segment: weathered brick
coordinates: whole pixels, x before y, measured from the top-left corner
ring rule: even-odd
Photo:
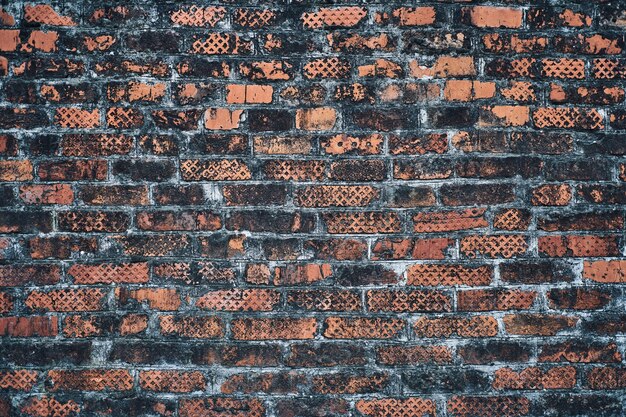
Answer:
[[[405,325],[404,321],[400,319],[368,318],[352,318],[330,317],[324,321],[323,335],[327,338],[336,339],[388,339],[398,337],[399,333],[403,331]]]
[[[190,392],[203,389],[206,383],[206,379],[202,373],[195,371],[188,372],[172,371],[141,371],[139,374],[139,385],[143,390],[161,392]]]
[[[494,414],[503,414],[515,417],[528,415],[531,405],[529,398],[518,396],[493,396],[489,397],[479,396],[454,396],[447,401],[446,408],[449,415],[456,417],[463,417],[478,416],[485,417]]]
[[[56,336],[58,332],[58,316],[24,316],[22,317],[4,317],[0,318],[0,335],[4,337],[47,337]]]
[[[501,28],[514,28],[522,26],[523,11],[519,9],[501,7],[479,6],[464,9],[463,12],[466,16],[471,24],[478,27]]]
[[[76,290],[68,290],[34,291],[30,292],[25,300],[25,304],[29,309],[37,311],[97,311],[105,308],[105,300],[106,292],[98,289],[78,289]]]
[[[405,2],[253,1],[193,2],[12,0],[0,8],[0,272],[0,417],[144,416],[217,417],[368,417],[623,416],[624,379],[624,206],[626,195],[625,27],[624,1],[531,2],[525,0]]]
[[[498,324],[495,318],[491,316],[473,316],[469,317],[457,316],[448,316],[450,317],[433,318],[423,317],[417,320],[414,324],[414,330],[416,334],[421,337],[445,337],[456,336],[465,338],[480,337],[494,337],[498,332]]]
[[[582,363],[609,362],[620,362],[622,357],[617,349],[617,345],[614,343],[595,342],[588,339],[578,339],[574,340],[569,340],[543,345],[540,351],[538,358],[540,362],[559,362]]]
[[[233,320],[231,324],[231,330],[235,339],[240,340],[269,340],[310,339],[314,338],[317,328],[317,322],[315,318],[302,318],[298,319],[284,318],[249,318]]]
[[[357,365],[363,365],[366,363],[365,350],[363,347],[346,344],[332,343],[324,343],[320,344],[294,344],[290,346],[289,353],[286,360],[288,366],[313,368],[322,367],[330,367],[340,365],[352,366]]]
[[[265,413],[265,406],[263,402],[258,399],[235,399],[227,397],[218,397],[210,398],[193,398],[181,399],[179,409],[181,417],[193,417],[204,414],[224,414],[243,415],[253,417],[262,417]]]
[[[145,263],[128,263],[126,264],[76,264],[71,266],[68,270],[68,274],[74,278],[74,282],[81,284],[108,283],[140,283],[148,281],[148,265]]]
[[[430,399],[414,397],[408,398],[388,398],[365,400],[359,400],[356,404],[356,408],[362,415],[373,417],[381,417],[390,413],[411,413],[417,415],[426,415],[430,414],[434,415],[436,412],[436,405],[434,401]]]
[[[151,309],[169,311],[176,311],[181,305],[180,297],[177,290],[164,288],[149,288],[135,289],[117,288],[115,292],[116,297],[120,305],[125,306],[131,304],[131,300],[135,300],[138,303],[147,303]]]
[[[375,373],[361,373],[357,374],[351,373],[340,373],[324,374],[313,377],[312,382],[314,392],[321,394],[360,394],[375,393],[383,391],[389,383],[389,375],[380,371]]]
[[[606,283],[620,283],[626,281],[626,265],[624,260],[600,260],[596,261],[584,261],[583,277],[597,282]]]
[[[524,335],[540,335],[547,336],[554,335],[562,331],[565,331],[575,326],[579,319],[572,316],[564,316],[548,314],[518,314],[516,315],[506,315],[503,319],[506,331],[511,334]]]
[[[78,391],[82,390],[89,391],[101,391],[105,390],[118,391],[125,391],[130,390],[133,386],[133,379],[129,371],[120,369],[89,369],[87,370],[53,370],[48,372],[47,377],[47,381],[50,385],[51,391]]]
[[[461,265],[435,264],[417,264],[408,268],[407,273],[407,282],[409,285],[424,286],[435,286],[444,285],[448,286],[457,285],[468,285],[472,286],[483,285],[488,285],[491,281],[493,272],[491,267],[487,266]]]
[[[165,336],[176,336],[186,338],[212,339],[221,337],[224,332],[224,326],[223,322],[220,318],[212,316],[183,316],[165,315],[159,317],[159,325],[161,333]]]

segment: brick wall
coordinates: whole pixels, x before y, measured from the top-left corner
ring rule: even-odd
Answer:
[[[380,417],[623,416],[626,385],[626,264],[624,241],[624,204],[626,200],[625,5],[623,1],[379,1],[326,2],[276,1],[47,1],[41,2],[3,1],[0,24],[0,416],[70,417],[141,416],[194,417]]]

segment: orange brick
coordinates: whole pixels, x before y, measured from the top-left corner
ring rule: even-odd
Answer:
[[[240,120],[244,110],[230,110],[226,108],[212,108],[205,111],[205,120],[204,124],[207,129],[216,130],[230,130],[239,128]]]
[[[321,107],[323,108],[298,109],[296,115],[296,128],[304,130],[318,131],[329,130],[335,126],[336,119],[337,117],[335,109],[328,107]]]
[[[393,16],[398,19],[401,26],[416,26],[429,25],[435,23],[436,15],[435,9],[432,7],[416,7],[414,8],[404,7],[393,10]]]
[[[451,57],[453,56],[440,56],[431,67],[422,66],[421,67],[417,61],[410,61],[409,66],[411,76],[417,78],[429,78],[434,77],[439,78],[454,77],[471,76],[476,74],[476,68],[474,62],[474,58],[469,56]]]
[[[60,108],[56,110],[55,119],[55,123],[64,128],[92,128],[100,126],[100,113],[98,109],[89,110],[70,107],[66,107],[64,108]]]
[[[517,28],[521,26],[522,22],[523,11],[520,9],[502,7],[480,6],[476,6],[469,9],[469,14],[471,22],[474,26],[480,27],[503,28]]]
[[[17,48],[20,43],[20,31],[11,29],[4,29],[0,31],[0,51],[7,52],[14,52]]]
[[[317,322],[315,318],[301,318],[297,319],[287,318],[245,318],[232,320],[231,329],[234,339],[241,340],[279,340],[302,339],[310,339],[314,338],[317,328]]]
[[[583,277],[597,282],[606,283],[626,283],[626,260],[600,260],[596,261],[585,261],[583,269]]]
[[[362,7],[355,7],[320,8],[320,9],[316,11],[303,13],[301,17],[304,27],[311,29],[321,28],[326,26],[341,27],[351,27],[356,25],[366,17],[367,13],[367,9]]]
[[[98,369],[88,369],[86,370],[50,370],[47,377],[51,385],[51,391],[65,390],[80,391],[102,391],[106,390],[119,391],[129,391],[134,385],[133,378],[128,370],[116,369],[112,370]]]
[[[5,160],[0,162],[0,181],[28,181],[33,179],[33,167],[31,162],[27,160]]]
[[[479,124],[482,126],[522,126],[527,124],[530,120],[530,108],[525,106],[496,105],[498,106],[484,107],[481,110]]]
[[[469,101],[478,99],[482,99],[494,97],[496,89],[494,82],[488,82],[464,80],[450,80],[445,83],[444,96],[446,100],[453,101]]]
[[[233,104],[249,104],[272,103],[273,87],[268,85],[247,85],[229,84],[227,87],[227,91],[226,102]]]
[[[45,4],[39,4],[37,5],[26,5],[24,8],[24,19],[28,22],[44,24],[54,26],[76,26],[76,24],[70,16],[61,16],[52,6]]]

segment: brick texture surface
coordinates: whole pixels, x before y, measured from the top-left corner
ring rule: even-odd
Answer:
[[[0,417],[584,417],[624,417],[626,410],[626,1],[622,0],[389,0],[72,0],[0,0]]]

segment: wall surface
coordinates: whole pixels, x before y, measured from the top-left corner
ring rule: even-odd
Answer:
[[[0,416],[69,417],[165,416],[170,417],[413,417],[624,416],[626,399],[626,260],[624,242],[624,204],[626,200],[626,1],[317,1],[27,1],[11,0],[0,11]]]

